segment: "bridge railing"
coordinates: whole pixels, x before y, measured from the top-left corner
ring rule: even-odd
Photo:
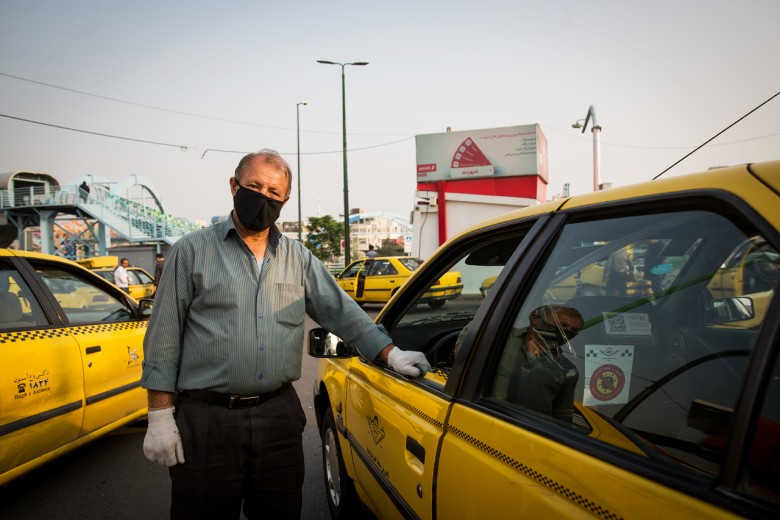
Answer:
[[[148,238],[164,240],[171,240],[182,236],[201,227],[183,218],[177,217],[131,200],[114,194],[109,190],[100,186],[93,186],[89,193],[75,186],[51,187],[47,185],[21,188],[0,190],[0,210],[20,209],[35,207],[45,207],[80,206],[117,231],[131,238]],[[127,227],[118,225],[124,223]]]

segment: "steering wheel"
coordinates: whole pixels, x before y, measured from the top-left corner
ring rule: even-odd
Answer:
[[[454,349],[457,339],[460,334],[462,329],[456,329],[445,333],[437,339],[433,345],[427,349],[425,353],[427,358],[431,362],[431,366],[435,368],[452,368],[454,361]]]

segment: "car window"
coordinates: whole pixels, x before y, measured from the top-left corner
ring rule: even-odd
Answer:
[[[106,280],[111,282],[112,283],[114,282],[113,271],[93,271],[93,272],[101,277]]]
[[[485,300],[484,280],[495,280],[531,225],[527,224],[504,233],[495,233],[489,237],[470,237],[451,247],[452,255],[434,271],[425,272],[424,282],[418,287],[414,301],[389,329],[395,344],[402,348],[424,352],[434,371],[425,378],[443,384],[454,363],[459,337]]]
[[[348,278],[352,278],[356,277],[358,271],[363,263],[363,261],[359,261],[351,264],[342,272],[340,278],[344,279]]]
[[[486,399],[600,439],[621,448],[701,474],[716,476],[726,442],[726,430],[713,429],[707,419],[716,411],[734,408],[751,351],[780,277],[777,251],[744,222],[736,223],[717,213],[704,211],[683,211],[570,223],[564,227],[539,270],[528,278],[534,281],[528,293],[516,296],[511,311],[504,316],[498,349],[482,395]],[[736,283],[726,260],[745,247],[745,241],[764,246],[754,263],[742,261],[736,278],[754,277],[755,284]]]
[[[125,321],[133,319],[133,312],[127,303],[121,301],[108,292],[92,283],[85,280],[75,273],[58,266],[41,264],[34,266],[41,278],[51,291],[72,324]]]
[[[394,275],[398,274],[397,269],[391,264],[390,260],[373,260],[369,269],[368,276],[377,276]]]
[[[9,330],[19,328],[48,325],[45,315],[30,289],[16,269],[6,262],[0,262],[0,330]]]
[[[141,284],[137,271],[129,270],[127,270],[128,281],[129,285],[139,285]]]
[[[139,284],[151,284],[153,283],[153,279],[143,271],[137,270],[133,270],[132,272],[134,273],[137,278],[139,282]]]

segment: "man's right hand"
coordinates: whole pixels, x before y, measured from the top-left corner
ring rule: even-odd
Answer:
[[[172,406],[148,411],[148,427],[143,446],[143,450],[147,459],[160,465],[169,467],[179,463],[185,462],[181,438],[173,415],[175,408]]]

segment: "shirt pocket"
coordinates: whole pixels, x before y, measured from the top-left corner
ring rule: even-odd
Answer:
[[[278,323],[289,326],[300,326],[304,321],[306,312],[304,287],[300,285],[277,283],[276,314]]]

